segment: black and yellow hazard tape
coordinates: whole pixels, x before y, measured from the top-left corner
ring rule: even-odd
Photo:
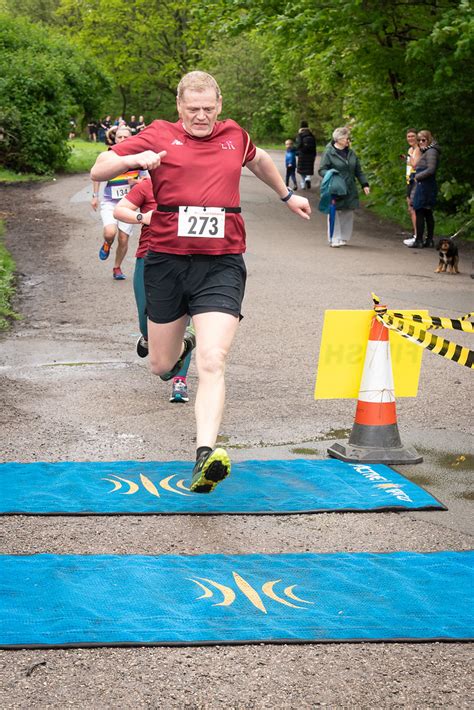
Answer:
[[[397,332],[407,339],[418,344],[426,349],[447,359],[467,367],[474,368],[474,352],[468,348],[452,342],[431,333],[411,321],[403,321],[400,319],[396,319],[388,313],[383,315],[379,314],[376,315],[377,319],[385,324],[388,328]]]
[[[466,332],[474,332],[474,324],[470,321],[474,316],[474,311],[456,319],[434,316],[424,313],[400,313],[388,310],[385,306],[380,306],[380,299],[372,292],[376,318],[390,329],[396,331],[403,337],[449,360],[470,368],[474,368],[474,351],[428,332],[429,329],[445,329],[458,330]]]
[[[465,332],[474,332],[474,324],[468,320],[474,317],[474,312],[465,315],[458,319],[417,314],[418,313],[412,313],[408,315],[395,312],[388,310],[387,312],[397,320],[410,321],[427,326],[427,329],[448,329],[461,330]]]

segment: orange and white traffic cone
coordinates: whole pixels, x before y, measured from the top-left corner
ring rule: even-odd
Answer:
[[[374,317],[372,320],[355,418],[353,426],[348,442],[336,442],[327,449],[330,456],[349,462],[358,462],[396,464],[420,463],[424,460],[414,449],[406,448],[402,444],[398,430],[393,377],[389,341],[388,328]],[[375,311],[386,311],[386,306],[376,306]]]

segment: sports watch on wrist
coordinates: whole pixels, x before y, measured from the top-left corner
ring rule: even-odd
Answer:
[[[279,199],[283,202],[286,202],[292,197],[294,193],[293,190],[289,189],[288,190],[288,194],[284,197],[283,197]]]
[[[143,219],[143,214],[140,212],[138,212],[136,216],[137,222],[141,222]]]

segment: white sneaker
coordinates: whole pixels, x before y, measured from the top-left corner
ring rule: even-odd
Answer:
[[[338,248],[342,245],[341,244],[340,242],[334,242],[334,241],[330,243],[330,246],[334,248]]]
[[[142,334],[138,339],[137,343],[136,344],[136,351],[138,356],[142,358],[144,358],[148,356],[149,349],[148,342],[144,337]]]
[[[414,236],[410,237],[410,238],[403,240],[404,245],[411,247],[413,246],[416,240],[416,237]]]
[[[341,240],[339,244],[341,245],[339,246],[346,246],[348,242],[344,240]]]

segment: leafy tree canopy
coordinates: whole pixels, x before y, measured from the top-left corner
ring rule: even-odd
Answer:
[[[184,72],[197,68],[212,71],[224,92],[224,111],[243,124],[258,139],[282,139],[295,134],[300,120],[306,118],[315,131],[319,145],[324,144],[337,125],[352,125],[355,147],[365,168],[388,202],[400,199],[404,188],[399,155],[403,148],[406,127],[428,128],[440,142],[443,154],[439,176],[442,205],[449,212],[466,210],[471,199],[474,150],[472,117],[474,12],[471,0],[345,0],[195,0],[53,0],[0,0],[0,5],[12,15],[27,13],[31,20],[59,27],[70,39],[76,52],[93,54],[96,64],[83,65],[79,58],[69,70],[65,99],[60,90],[54,96],[64,116],[72,111],[71,104],[81,105],[76,93],[82,94],[82,76],[87,76],[90,97],[106,96],[110,87],[105,76],[109,74],[118,98],[110,110],[175,120],[175,86]],[[59,62],[43,58],[34,64],[26,49],[20,60],[9,53],[7,61],[17,62],[21,86],[28,86],[27,74],[47,93],[54,92],[53,79],[61,71]],[[52,54],[58,58],[59,44]]]
[[[197,0],[190,0],[185,4],[177,0],[136,0],[129,2],[122,0],[60,0],[57,17],[64,29],[78,45],[91,51],[111,75],[120,93],[122,114],[153,112],[164,118],[175,117],[175,97],[177,84],[183,73],[193,68],[198,58],[202,35],[191,24],[192,9]]]
[[[32,24],[21,18],[15,19],[4,15],[0,17],[0,126],[4,137],[0,144],[0,158],[5,166],[21,171],[29,170],[42,174],[65,166],[68,155],[67,138],[70,119],[79,111],[92,115],[99,109],[102,87],[108,85],[107,78],[90,58],[73,47],[59,35],[48,28]]]
[[[281,125],[288,126],[296,117],[295,105],[309,119],[319,138],[328,137],[337,125],[352,125],[356,148],[373,180],[382,190],[388,200],[398,200],[403,191],[399,155],[406,127],[429,128],[441,144],[443,155],[440,172],[441,194],[445,209],[453,211],[466,206],[472,192],[472,166],[474,162],[473,122],[471,109],[474,77],[474,10],[470,0],[357,0],[327,0],[322,3],[306,0],[209,0],[207,11],[219,33],[227,38],[258,33],[259,43],[264,49],[266,65],[262,73],[270,73],[279,89],[278,100],[271,101],[274,112],[282,106]],[[245,75],[240,89],[245,91]]]

